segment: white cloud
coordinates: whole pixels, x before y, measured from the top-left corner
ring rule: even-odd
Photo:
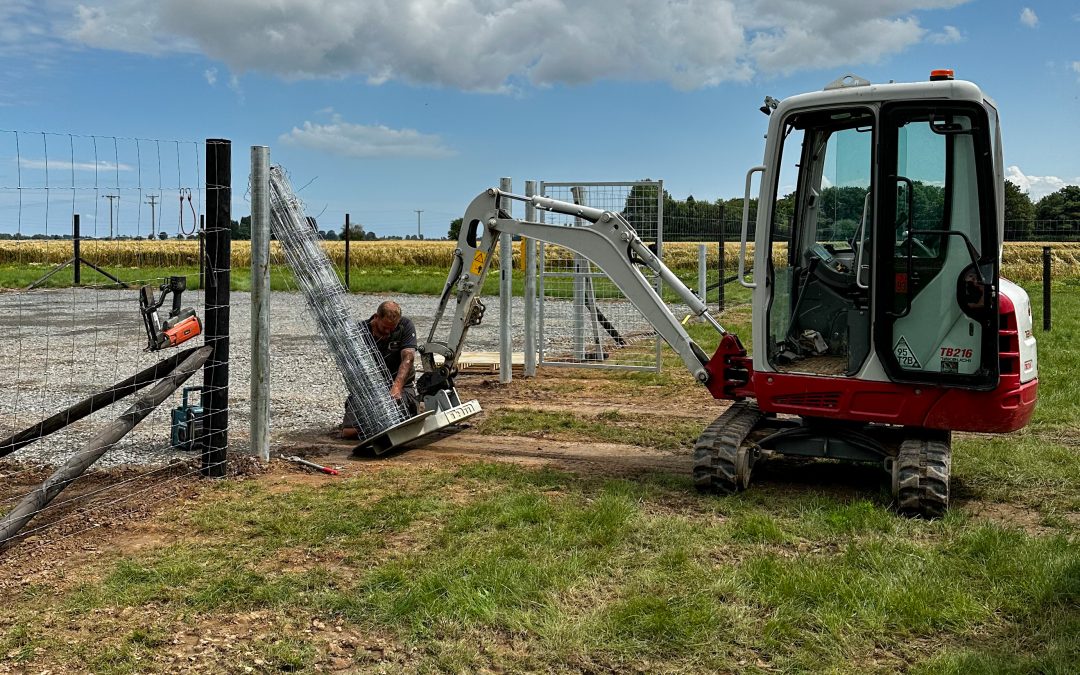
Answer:
[[[229,81],[228,86],[238,97],[242,102],[244,99],[244,93],[240,83],[239,77],[235,74],[232,74]]]
[[[1035,28],[1038,24],[1039,20],[1037,15],[1034,10],[1029,7],[1024,7],[1020,14],[1020,19],[1021,23],[1030,28]]]
[[[727,81],[746,81],[757,73],[774,74],[812,68],[853,66],[878,61],[927,39],[954,40],[959,31],[928,35],[914,12],[956,6],[966,0],[743,0],[590,0],[367,0],[351,2],[328,0],[86,0],[72,11],[67,35],[78,43],[100,48],[156,54],[168,51],[197,51],[222,62],[233,72],[259,71],[289,78],[360,76],[375,84],[394,80],[480,91],[512,91],[527,83],[536,86],[583,83],[601,79],[665,81],[682,90],[710,86]]]
[[[24,57],[28,55],[40,56],[57,47],[63,39],[53,31],[53,21],[55,15],[42,11],[39,0],[4,0],[0,7],[0,56],[11,58]]]
[[[1073,61],[1070,65],[1071,70],[1079,76],[1080,76],[1080,61]]]
[[[217,80],[218,72],[217,68],[212,67],[204,70],[204,76],[209,85],[212,86],[216,85]]]
[[[1017,165],[1007,167],[1006,179],[1014,183],[1022,191],[1027,193],[1032,200],[1036,201],[1047,195],[1059,190],[1067,185],[1080,185],[1080,177],[1069,179],[1063,179],[1056,176],[1032,176],[1024,174]]]
[[[68,36],[76,42],[92,47],[158,55],[173,52],[190,52],[199,51],[196,42],[187,36],[172,31],[167,24],[163,23],[166,19],[159,10],[157,3],[144,0],[107,0],[109,1],[75,5],[72,25],[68,28]]]
[[[134,167],[124,163],[117,163],[105,161],[91,162],[75,162],[60,160],[52,160],[20,158],[19,166],[25,169],[57,171],[106,171],[110,172],[123,171],[133,171]]]
[[[455,153],[445,146],[439,136],[421,133],[411,129],[393,129],[380,125],[359,125],[344,121],[340,115],[334,114],[330,124],[319,124],[305,121],[302,128],[296,127],[278,138],[283,142],[337,155],[360,158],[385,157],[442,158],[451,156]]]
[[[959,30],[954,26],[946,25],[940,33],[933,33],[928,36],[928,40],[932,43],[942,45],[959,43],[964,40],[963,36]]]

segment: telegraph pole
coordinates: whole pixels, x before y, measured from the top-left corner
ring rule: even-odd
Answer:
[[[420,214],[424,211],[418,209],[414,211],[417,213],[417,239],[420,239],[421,235],[421,225]]]
[[[120,197],[119,193],[115,195],[104,195],[104,197],[110,201],[110,231],[109,238],[111,241],[114,237],[114,229],[113,210],[114,200],[118,200]]]
[[[156,230],[155,209],[158,197],[158,195],[147,195],[148,202],[145,202],[151,206],[151,237],[156,239]]]

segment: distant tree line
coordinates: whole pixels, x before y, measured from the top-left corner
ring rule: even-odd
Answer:
[[[1005,181],[1005,219],[1007,240],[1068,241],[1080,240],[1080,186],[1066,186],[1033,202],[1030,197],[1011,181]],[[664,241],[717,241],[722,234],[729,241],[739,236],[744,206],[742,197],[705,201],[689,196],[684,200],[675,199],[665,190],[663,196]],[[861,219],[867,189],[846,186],[824,188],[819,197],[818,227],[824,238],[843,240],[853,237]],[[635,185],[627,198],[623,215],[648,240],[646,233],[655,226],[657,218],[657,185]],[[944,205],[944,189],[917,181],[914,185],[914,221],[929,229],[939,226]],[[787,237],[795,209],[794,192],[779,199],[775,205],[779,237]],[[758,200],[752,197],[749,204],[749,216],[752,225],[756,217]],[[899,204],[902,218],[906,203]],[[452,228],[451,238],[457,238]]]
[[[349,230],[349,235],[352,241],[399,240],[424,240],[423,235],[408,235],[404,236],[394,235],[381,237],[372,231],[367,231],[360,223],[350,223]],[[316,231],[321,239],[327,241],[340,241],[345,239],[345,228],[344,224],[338,229],[332,229],[320,230],[316,218],[308,216],[307,220],[309,225]],[[233,220],[231,226],[232,240],[250,240],[251,236],[250,216],[244,216],[239,221]]]
[[[1080,186],[1066,186],[1035,201],[1011,181],[1005,181],[1005,206],[1006,240],[1025,241],[1080,241]],[[695,199],[691,194],[684,199],[675,199],[665,190],[663,194],[664,241],[717,241],[722,236],[729,241],[739,236],[744,205],[742,196],[711,201]],[[860,221],[866,192],[865,188],[845,186],[824,188],[820,196],[819,227],[825,237],[838,240],[851,239]],[[622,213],[646,241],[655,238],[658,202],[656,184],[639,184],[632,187]],[[915,183],[915,222],[932,222],[941,211],[944,199],[941,187]],[[792,192],[777,201],[778,237],[786,237],[794,212],[794,200]],[[424,240],[423,235],[393,235],[381,237],[357,223],[351,223],[351,240]],[[0,233],[0,240],[26,239],[33,240],[71,240],[71,234],[26,234]],[[244,216],[239,221],[233,220],[230,228],[233,240],[249,240],[251,235],[250,216]],[[345,238],[344,225],[339,229],[319,230],[316,219],[308,217],[309,223],[325,241],[337,241]],[[447,239],[457,240],[462,222],[461,217],[449,222]],[[157,234],[156,239],[196,239],[197,235],[169,234],[163,231]],[[148,235],[121,235],[114,239],[140,241],[155,238]],[[756,217],[758,199],[752,198],[750,202],[751,224]],[[96,237],[83,236],[87,241]]]
[[[37,233],[32,235],[13,233],[0,232],[0,240],[30,240],[39,241],[43,240],[54,241],[69,241],[73,239],[73,234],[47,234]],[[166,232],[162,231],[155,236],[149,235],[117,235],[111,239],[125,241],[165,240],[174,239],[178,240],[197,239],[197,235],[186,236],[182,234],[171,236]],[[79,239],[88,241],[95,240],[109,240],[109,237],[97,237],[81,235]]]

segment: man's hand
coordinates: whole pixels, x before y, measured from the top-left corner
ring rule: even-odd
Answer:
[[[395,380],[390,390],[390,396],[394,399],[400,399],[402,395],[404,386],[402,382],[398,380]]]

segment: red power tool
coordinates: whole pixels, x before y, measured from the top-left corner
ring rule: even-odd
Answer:
[[[201,323],[193,308],[181,308],[181,297],[186,288],[186,276],[174,276],[157,288],[160,293],[155,299],[155,287],[151,285],[141,286],[139,293],[139,302],[148,337],[147,351],[153,351],[176,346],[201,334]],[[172,307],[168,317],[162,320],[159,311],[169,293],[173,296]]]

